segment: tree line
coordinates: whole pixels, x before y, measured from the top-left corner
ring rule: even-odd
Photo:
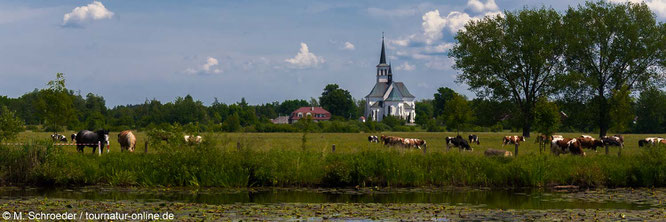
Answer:
[[[636,110],[646,108],[644,97],[659,97],[659,88],[664,86],[664,69],[666,61],[666,26],[658,20],[645,3],[630,3],[620,4],[598,1],[572,7],[561,13],[550,8],[526,9],[505,12],[503,16],[487,17],[481,20],[468,22],[456,35],[456,43],[449,55],[455,62],[454,68],[462,72],[457,77],[457,82],[467,84],[478,97],[498,101],[507,101],[515,108],[524,136],[529,136],[536,119],[536,106],[540,100],[557,101],[558,107],[569,116],[561,122],[564,128],[571,128],[583,131],[598,131],[600,136],[605,136],[609,130],[616,132],[634,131],[641,132],[663,132],[663,117],[655,119],[656,111]],[[652,106],[663,106],[663,101],[656,100]],[[649,127],[644,124],[652,121],[657,122]],[[633,101],[640,92],[638,101]]]

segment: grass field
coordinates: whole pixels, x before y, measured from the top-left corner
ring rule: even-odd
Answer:
[[[325,152],[331,152],[331,147],[335,144],[337,152],[355,152],[376,149],[394,149],[404,152],[421,152],[414,149],[410,150],[397,147],[391,148],[367,141],[367,135],[389,135],[410,138],[418,138],[426,140],[428,145],[427,152],[446,152],[445,137],[456,136],[456,133],[403,132],[388,132],[384,133],[307,133],[305,144],[307,150]],[[303,138],[303,133],[215,133],[213,134],[202,134],[204,139],[221,148],[229,150],[236,150],[239,142],[241,146],[257,151],[267,151],[272,149],[291,150],[302,150]],[[480,138],[481,145],[471,144],[474,154],[482,155],[486,149],[502,149],[514,152],[514,145],[501,146],[502,137],[510,135],[520,135],[520,133],[509,133],[473,132],[461,134],[466,140],[467,134],[477,134]],[[648,137],[666,137],[666,134],[625,134],[625,147],[622,151],[623,154],[631,155],[639,151],[638,140]],[[27,142],[39,140],[50,140],[51,133],[45,132],[22,132],[14,142]],[[519,146],[519,154],[539,154],[538,145],[535,141],[536,133]],[[145,133],[141,132],[135,132],[137,139],[137,152],[144,152],[145,141],[147,140]],[[117,141],[117,132],[110,132],[110,152],[120,152],[120,147]],[[591,150],[586,150],[586,155],[605,155],[603,148],[595,152]],[[579,137],[582,133],[559,133],[565,137]],[[618,155],[619,147],[610,147],[610,154]],[[63,150],[76,151],[75,146],[68,146]],[[587,133],[582,134],[598,137],[598,135]],[[149,144],[149,153],[154,151]],[[86,152],[91,152],[91,148],[86,148]],[[67,136],[74,132],[66,132]],[[452,147],[451,151],[458,151]]]
[[[622,187],[643,187],[666,186],[666,147],[638,148],[637,141],[644,137],[665,135],[625,135],[625,147],[618,158],[618,147],[611,147],[611,155],[605,155],[603,149],[596,152],[587,150],[587,157],[566,155],[555,157],[547,150],[540,154],[538,147],[532,138],[522,144],[517,158],[483,157],[483,151],[488,148],[501,149],[501,137],[516,133],[474,133],[480,136],[481,145],[473,145],[474,152],[461,152],[454,148],[449,151],[445,149],[444,138],[455,133],[383,133],[388,135],[425,139],[429,145],[425,154],[421,150],[389,147],[367,142],[367,133],[352,134],[342,133],[308,133],[303,140],[303,133],[230,133],[204,134],[204,143],[200,145],[168,144],[163,143],[150,145],[148,154],[142,154],[146,134],[138,132],[138,147],[136,153],[121,153],[116,141],[118,133],[111,133],[111,153],[100,156],[90,154],[92,149],[87,147],[84,155],[77,154],[74,147],[54,147],[49,144],[49,133],[21,133],[17,141],[35,143],[35,145],[0,147],[0,184],[29,184],[41,186],[61,186],[101,184],[143,186],[195,186],[218,187],[275,186],[339,187],[360,186],[392,186],[399,187],[434,186],[536,187],[564,185]],[[510,151],[515,150],[512,145],[503,148]],[[573,137],[581,134],[564,134],[565,137]],[[331,151],[332,144],[336,144],[336,152]]]

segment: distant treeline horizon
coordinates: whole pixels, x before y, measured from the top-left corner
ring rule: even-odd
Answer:
[[[230,132],[360,132],[387,131],[495,131],[511,130],[517,132],[521,130],[521,118],[516,106],[510,101],[477,98],[470,100],[449,88],[440,87],[431,99],[423,99],[416,102],[416,126],[406,126],[405,121],[390,116],[380,123],[370,122],[362,123],[358,118],[364,115],[365,101],[353,99],[347,90],[341,89],[336,84],[329,84],[319,99],[312,98],[308,101],[299,99],[253,105],[249,105],[243,97],[238,103],[227,104],[216,101],[208,106],[189,95],[178,97],[173,101],[163,102],[156,99],[146,100],[143,104],[121,105],[110,108],[106,106],[104,97],[89,92],[85,97],[65,88],[59,99],[46,103],[56,103],[64,101],[71,101],[71,110],[62,110],[62,113],[70,113],[71,118],[57,117],[67,119],[61,125],[50,124],[46,115],[40,110],[48,90],[34,90],[15,99],[0,95],[0,107],[5,106],[27,125],[26,129],[55,132],[74,131],[85,129],[93,130],[102,128],[114,131],[129,129],[146,129],[163,128],[176,125],[185,127],[191,131]],[[633,119],[624,130],[614,133],[666,133],[666,92],[658,89],[648,89],[630,101]],[[582,101],[568,101],[564,99],[552,100],[560,114],[558,132],[598,132],[599,128],[595,125],[594,106]],[[270,120],[290,113],[301,106],[321,106],[333,114],[331,121],[318,123],[273,124]],[[461,124],[452,116],[469,115]],[[456,98],[464,98],[464,103],[456,103]],[[38,125],[45,126],[39,130]]]

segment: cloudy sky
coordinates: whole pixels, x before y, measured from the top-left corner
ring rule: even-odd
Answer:
[[[91,1],[11,1],[0,1],[0,95],[16,97],[37,88],[41,88],[59,72],[65,73],[68,88],[78,90],[84,95],[90,92],[104,96],[109,106],[140,103],[151,98],[167,101],[189,94],[209,105],[216,98],[225,103],[238,102],[243,96],[251,104],[318,97],[326,84],[337,83],[358,99],[363,98],[375,83],[375,67],[379,59],[381,32],[386,33],[388,55],[394,67],[394,79],[404,82],[417,98],[431,98],[438,87],[450,87],[471,96],[464,85],[454,83],[456,72],[445,52],[452,47],[454,33],[470,20],[525,7],[552,7],[560,11],[583,2],[571,0],[549,1],[539,0],[373,1],[187,1],[152,0],[136,1],[111,0]],[[648,0],[648,4],[663,22],[666,15],[666,0]]]

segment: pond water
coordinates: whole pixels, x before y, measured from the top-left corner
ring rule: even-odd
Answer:
[[[517,190],[513,189],[397,189],[385,190],[327,189],[271,188],[261,189],[168,189],[99,187],[59,188],[55,189],[6,187],[0,189],[0,199],[26,199],[38,197],[53,199],[97,200],[112,201],[126,200],[151,202],[160,201],[211,204],[256,203],[260,204],[279,203],[427,203],[472,206],[489,209],[617,209],[638,210],[654,208],[654,204],[641,201],[641,196],[632,195],[633,191],[614,191],[609,194],[605,192],[597,194],[583,191],[575,192],[558,192],[539,190],[522,189]],[[620,196],[625,198],[616,198]]]

